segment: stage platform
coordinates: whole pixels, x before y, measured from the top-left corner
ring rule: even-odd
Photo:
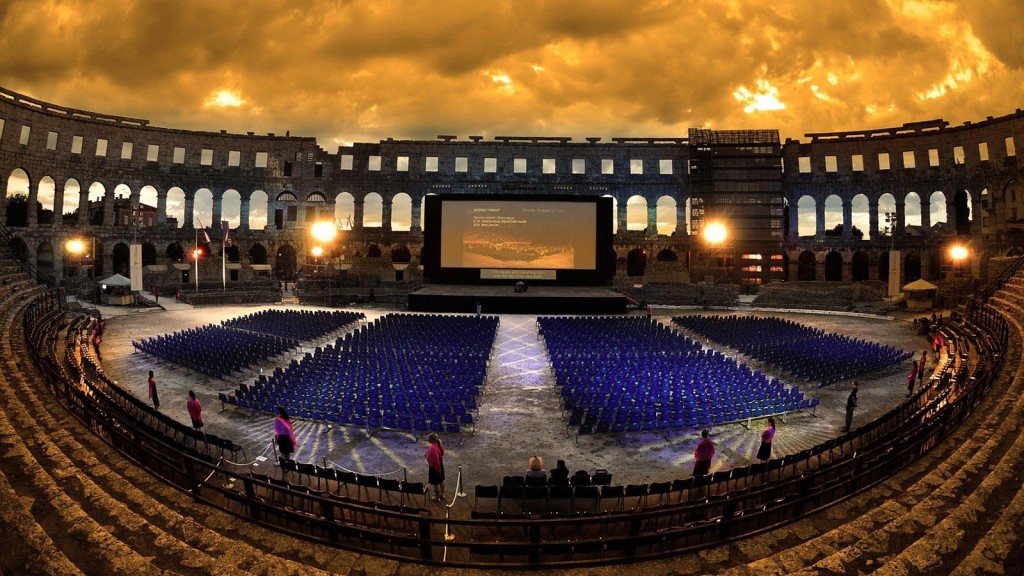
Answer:
[[[525,292],[516,293],[514,286],[506,285],[483,286],[479,285],[427,285],[409,294],[409,310],[427,312],[474,312],[477,302],[481,303],[483,313],[564,314],[621,314],[626,312],[627,297],[606,287],[582,286],[529,286]]]

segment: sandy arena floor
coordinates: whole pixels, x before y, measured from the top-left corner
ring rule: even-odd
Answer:
[[[577,448],[574,433],[567,437],[549,364],[537,335],[536,316],[502,315],[482,397],[475,435],[466,435],[460,447],[458,437],[444,437],[450,496],[459,466],[469,494],[475,484],[499,484],[504,475],[524,473],[530,455],[540,454],[550,468],[559,457],[566,460],[570,470],[606,468],[613,474],[613,482],[622,484],[669,480],[690,475],[699,430],[674,431],[668,440],[655,434],[628,435],[623,447],[617,437],[581,437]],[[108,326],[103,346],[104,367],[115,380],[141,398],[146,398],[147,370],[154,369],[164,412],[179,421],[189,422],[185,406],[188,389],[194,389],[203,404],[207,432],[232,439],[245,447],[249,462],[262,454],[270,459],[254,463],[252,470],[276,474],[271,446],[273,416],[265,414],[253,415],[231,407],[222,412],[217,392],[230,392],[243,382],[251,384],[258,367],[230,382],[215,379],[133,352],[131,341],[210,323],[268,308],[290,308],[285,306],[223,306],[171,311],[155,309],[132,311],[103,307]],[[327,463],[361,473],[426,482],[425,442],[405,433],[384,431],[367,438],[362,430],[294,420],[298,442],[297,461]],[[808,396],[821,395],[816,415],[796,412],[778,425],[774,456],[796,452],[838,435],[843,423],[849,384],[844,382],[839,390],[796,383]],[[894,320],[817,314],[786,314],[798,322],[915,351],[915,356],[927,346],[925,339],[914,334],[908,317]],[[855,427],[883,413],[903,400],[908,363],[861,379],[860,401],[855,418]],[[718,447],[712,470],[744,465],[754,458],[764,420],[754,422],[750,430],[738,422],[715,428],[711,434]],[[673,315],[700,313],[693,310],[657,309],[655,318],[669,324]],[[390,311],[379,309],[362,309],[370,320]],[[288,362],[289,358],[262,366],[267,373]],[[319,344],[308,342],[305,351]]]

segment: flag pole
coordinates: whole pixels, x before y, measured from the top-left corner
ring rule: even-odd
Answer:
[[[195,234],[195,241],[194,250],[193,254],[195,262],[195,277],[196,291],[198,296],[199,286],[199,268],[198,233],[198,229],[194,228]]]
[[[226,292],[226,248],[228,229],[227,221],[222,221],[223,234],[222,237],[222,284],[223,292]]]

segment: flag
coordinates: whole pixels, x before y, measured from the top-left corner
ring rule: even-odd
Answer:
[[[230,240],[229,236],[230,226],[228,221],[224,220],[223,219],[222,223],[223,237],[223,242],[224,246],[230,245]]]
[[[211,243],[211,240],[207,232],[204,227],[203,232],[205,241],[207,244]]]

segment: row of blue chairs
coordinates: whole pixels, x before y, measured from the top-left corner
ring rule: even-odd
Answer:
[[[570,414],[567,430],[577,428],[578,435],[592,433],[666,432],[672,429],[724,423],[814,407],[814,400],[806,398],[798,388],[791,388],[716,351],[701,349],[700,345],[668,327],[648,318],[632,317],[621,318],[541,317],[538,321],[563,401],[563,409]]]
[[[475,425],[471,412],[477,409],[476,399],[484,382],[487,364],[498,326],[498,318],[448,315],[388,314],[336,340],[334,345],[324,346],[268,377],[260,377],[250,386],[242,385],[227,401],[242,407],[271,412],[281,405],[299,417],[367,428],[367,432],[382,428],[414,432],[457,432]]]
[[[242,370],[298,347],[298,340],[266,334],[235,329],[217,325],[206,325],[191,329],[132,342],[135,351],[145,353],[175,363],[216,378],[225,379]]]
[[[810,382],[826,385],[897,364],[913,357],[913,353],[890,346],[825,331],[777,317],[764,318],[748,316],[706,316],[697,315],[672,318],[674,323],[743,354]]]
[[[365,314],[359,312],[345,311],[284,310],[271,309],[226,320],[221,323],[227,327],[273,335],[303,341],[317,340],[360,320],[365,320]]]

